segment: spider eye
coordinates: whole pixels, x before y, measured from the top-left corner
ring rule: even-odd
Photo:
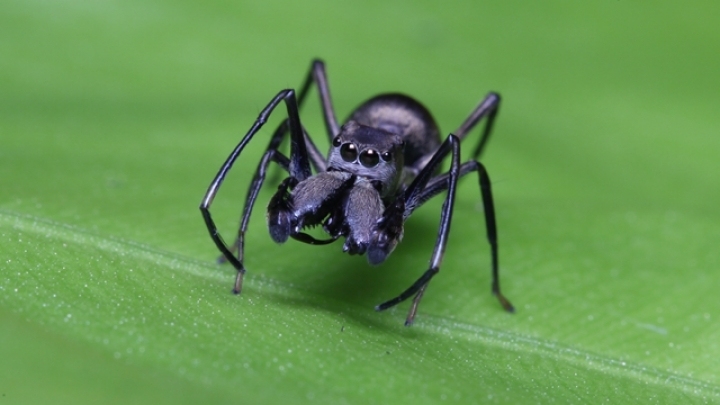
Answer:
[[[381,158],[384,162],[388,162],[392,160],[393,156],[391,152],[384,152],[380,155]]]
[[[340,146],[342,142],[340,138],[340,136],[336,136],[332,141],[332,145],[335,147],[339,147]]]
[[[364,151],[360,155],[360,163],[364,166],[369,168],[377,165],[379,161],[379,155],[375,150],[369,149]]]
[[[347,162],[354,162],[357,158],[358,153],[357,152],[357,147],[352,143],[344,143],[340,149],[340,154],[343,160]]]

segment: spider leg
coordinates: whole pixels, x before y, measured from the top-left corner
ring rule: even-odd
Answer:
[[[264,155],[254,174],[254,177],[247,194],[237,236],[229,250],[237,252],[237,262],[244,263],[244,235],[247,229],[250,216],[260,189],[265,179],[270,161],[276,161],[285,171],[289,171],[289,160],[278,150],[286,136],[289,126],[287,118],[278,126],[271,139]],[[297,97],[297,109],[301,108],[313,83],[317,85],[325,122],[329,138],[332,139],[339,131],[339,127],[332,103],[326,71],[323,61],[317,59],[312,62],[311,67],[302,85]],[[317,172],[325,171],[326,165],[325,158],[312,141],[307,133],[303,128],[303,135],[307,148],[307,153],[312,164]],[[317,244],[332,242],[334,239],[326,241],[318,241],[310,237],[302,240],[302,234],[298,239],[306,243]],[[218,259],[219,264],[230,260],[227,254],[220,248],[222,253]],[[205,206],[203,216],[212,201],[200,207]],[[234,291],[239,292],[241,287],[237,282]],[[219,178],[218,186],[223,180]],[[215,191],[210,198],[214,198]],[[214,236],[213,240],[218,244]],[[206,197],[210,194],[210,189]],[[239,267],[234,263],[234,267]],[[230,162],[230,166],[234,163]]]
[[[312,63],[307,75],[297,95],[298,105],[298,109],[302,109],[312,84],[316,84],[318,88],[319,98],[325,124],[327,131],[328,139],[332,140],[339,132],[339,126],[333,106],[324,62],[319,59],[315,59]],[[303,130],[306,141],[311,161],[317,172],[325,171],[326,165],[325,158],[310,139],[307,133]],[[284,139],[281,135],[280,142]],[[279,148],[279,143],[276,148]]]
[[[481,118],[488,117],[480,140],[473,152],[472,158],[476,160],[479,157],[488,141],[492,131],[493,125],[499,109],[501,98],[499,93],[491,92],[478,104],[468,117],[454,133],[462,141],[474,127],[483,119]]]
[[[244,246],[244,235],[246,231],[251,213],[258,194],[267,174],[267,169],[271,161],[275,161],[287,172],[289,169],[289,160],[277,150],[287,132],[288,121],[284,120],[278,127],[272,137],[266,151],[263,156],[254,174],[252,182],[247,192],[237,236],[231,247],[231,251],[237,252],[237,257],[240,262],[243,262]],[[225,255],[221,254],[216,261],[221,264],[227,261]]]
[[[412,324],[420,301],[429,281],[439,270],[447,243],[453,211],[457,183],[460,173],[460,142],[458,138],[451,134],[442,144],[429,162],[405,191],[399,198],[404,200],[404,204],[393,204],[382,216],[390,215],[395,217],[402,215],[403,221],[422,201],[423,190],[434,173],[449,152],[451,156],[451,165],[446,183],[447,195],[442,207],[440,224],[434,250],[431,257],[429,269],[407,289],[398,296],[377,306],[375,310],[385,310],[415,295],[413,303],[406,319],[405,325],[408,326]],[[392,208],[404,205],[404,210],[400,212]]]
[[[415,315],[420,301],[431,278],[438,272],[448,235],[456,185],[459,178],[473,172],[477,172],[481,194],[483,202],[487,237],[491,247],[492,291],[506,311],[514,313],[514,308],[508,299],[501,293],[499,281],[497,230],[490,178],[484,166],[475,159],[458,166],[459,156],[459,150],[458,139],[452,136],[448,138],[452,144],[452,155],[451,168],[449,172],[427,179],[426,173],[420,173],[416,180],[408,189],[406,193],[408,200],[404,205],[403,220],[407,219],[413,211],[430,199],[443,191],[448,190],[448,195],[442,209],[440,230],[431,261],[431,268],[424,273],[413,285],[397,297],[377,306],[376,310],[383,310],[391,307],[415,295],[405,325],[411,325]],[[443,148],[448,141],[446,140],[426,168],[432,169],[444,158],[447,153]]]
[[[310,161],[308,155],[308,148],[300,121],[298,107],[294,90],[289,89],[280,91],[261,112],[253,125],[229,156],[211,183],[199,207],[211,237],[226,260],[234,266],[238,273],[233,291],[237,293],[241,292],[243,276],[246,270],[243,264],[244,243],[243,236],[258,192],[262,184],[270,161],[275,161],[284,169],[288,171],[291,177],[298,181],[303,180],[311,176]],[[281,124],[271,139],[268,149],[262,158],[247,196],[237,240],[234,245],[238,250],[237,258],[222,238],[210,213],[209,209],[225,177],[245,147],[265,123],[280,102],[285,102],[287,110],[288,119]],[[291,141],[290,160],[276,150],[288,128],[290,133]]]
[[[326,127],[329,132],[328,136],[332,139],[339,129],[332,102],[325,68],[323,60],[314,60],[297,96],[298,110],[302,107],[312,84],[317,84]],[[232,245],[231,250],[237,251],[238,260],[242,262],[242,258],[244,246],[244,234],[247,229],[247,223],[260,187],[264,181],[266,175],[266,171],[270,161],[269,157],[264,157],[254,175],[254,179],[246,198],[243,214],[236,239]],[[312,141],[307,132],[303,128],[303,134],[307,146],[309,159],[317,172],[326,171],[326,166],[325,158]],[[278,127],[272,137],[267,149],[267,154],[272,150],[278,151],[283,140],[288,130],[288,120],[284,120]],[[223,263],[227,260],[224,254],[218,258],[218,263]],[[278,157],[271,159],[279,163]],[[287,163],[283,168],[288,171]],[[276,156],[282,156],[279,152]]]
[[[269,164],[272,161],[276,162],[282,169],[288,172],[289,168],[289,160],[278,149],[287,132],[287,120],[284,120],[278,127],[273,135],[266,151],[262,158],[260,163],[254,174],[253,180],[247,193],[239,228],[237,236],[231,247],[231,251],[237,252],[238,259],[242,262],[244,249],[244,235],[247,229],[250,216],[260,189],[266,178]],[[312,165],[318,172],[325,171],[325,163],[324,158],[320,153],[317,148],[309,137],[306,131],[303,131],[308,151],[308,156]],[[220,255],[217,260],[221,265],[227,261],[224,255]],[[306,243],[315,244],[324,244],[316,240],[302,240]],[[329,243],[334,240],[321,242]]]
[[[329,139],[331,140],[339,133],[340,129],[335,113],[330,93],[328,80],[324,62],[319,59],[315,59],[312,63],[311,68],[304,83],[300,89],[298,95],[299,105],[302,106],[304,100],[309,90],[310,86],[314,83],[317,85],[324,119]]]
[[[320,59],[316,59],[311,62],[311,67],[297,95],[298,105],[299,110],[302,108],[312,85],[315,84],[318,89],[320,104],[328,137],[331,140],[339,133],[340,127],[338,123],[332,102],[327,75],[324,62]],[[308,151],[313,165],[318,172],[325,171],[326,164],[324,155],[320,152],[308,136],[307,132],[303,130],[304,136],[308,145]]]
[[[472,172],[477,172],[479,185],[484,208],[484,214],[486,226],[486,235],[491,248],[492,282],[492,292],[498,299],[505,310],[509,312],[514,312],[514,307],[506,297],[501,293],[499,277],[497,230],[490,178],[484,166],[479,162],[475,160],[471,160],[460,165],[460,178]],[[449,176],[447,172],[431,179],[418,198],[420,203],[414,207],[419,207],[425,202],[446,189]],[[413,212],[411,211],[407,213],[408,216]]]

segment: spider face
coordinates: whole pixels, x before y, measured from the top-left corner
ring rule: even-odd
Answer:
[[[391,194],[398,188],[403,170],[404,162],[404,142],[401,136],[380,129],[362,125],[354,121],[349,121],[341,127],[340,132],[332,141],[332,145],[327,162],[328,170],[334,170],[348,172],[377,184],[383,198]]]

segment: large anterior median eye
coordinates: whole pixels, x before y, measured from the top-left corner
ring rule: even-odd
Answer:
[[[347,162],[354,162],[357,158],[358,153],[357,148],[353,143],[347,143],[342,145],[340,149],[340,154],[343,160]]]
[[[364,166],[369,168],[377,165],[379,161],[379,155],[377,151],[370,149],[363,151],[360,155],[360,163]]]

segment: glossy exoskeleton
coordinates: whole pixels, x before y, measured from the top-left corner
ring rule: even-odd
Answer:
[[[261,187],[264,183],[270,162],[274,162],[290,174],[280,184],[267,209],[267,221],[270,235],[275,242],[283,243],[290,238],[310,244],[327,244],[344,237],[343,251],[352,254],[366,254],[370,264],[377,265],[384,261],[402,239],[404,222],[419,206],[443,191],[447,191],[441,213],[438,233],[429,268],[408,288],[398,296],[377,306],[376,310],[384,310],[414,296],[405,324],[412,325],[420,301],[431,279],[439,270],[448,239],[458,178],[476,171],[484,209],[486,232],[491,252],[492,290],[506,311],[514,311],[512,304],[502,295],[499,284],[497,231],[490,179],[484,166],[477,160],[490,136],[500,103],[500,95],[490,92],[457,130],[443,140],[434,119],[424,106],[409,96],[383,93],[359,105],[341,127],[336,119],[323,61],[315,60],[299,93],[291,89],[281,90],[261,112],[257,120],[230,155],[210,185],[200,207],[211,237],[226,260],[238,270],[233,292],[241,293],[244,272],[244,239],[251,213]],[[280,102],[285,102],[288,116],[275,131],[255,173],[246,200],[236,242],[230,247],[223,241],[211,216],[209,208],[225,176],[248,143],[260,129]],[[323,157],[301,124],[299,111],[313,82],[318,87],[324,119],[331,145],[327,158]],[[469,161],[460,162],[460,143],[483,118],[486,122],[481,137]],[[302,231],[318,224],[330,236],[326,239],[318,239]],[[290,156],[286,156],[278,149],[288,133],[290,137]],[[450,157],[450,169],[440,174],[442,162]]]

